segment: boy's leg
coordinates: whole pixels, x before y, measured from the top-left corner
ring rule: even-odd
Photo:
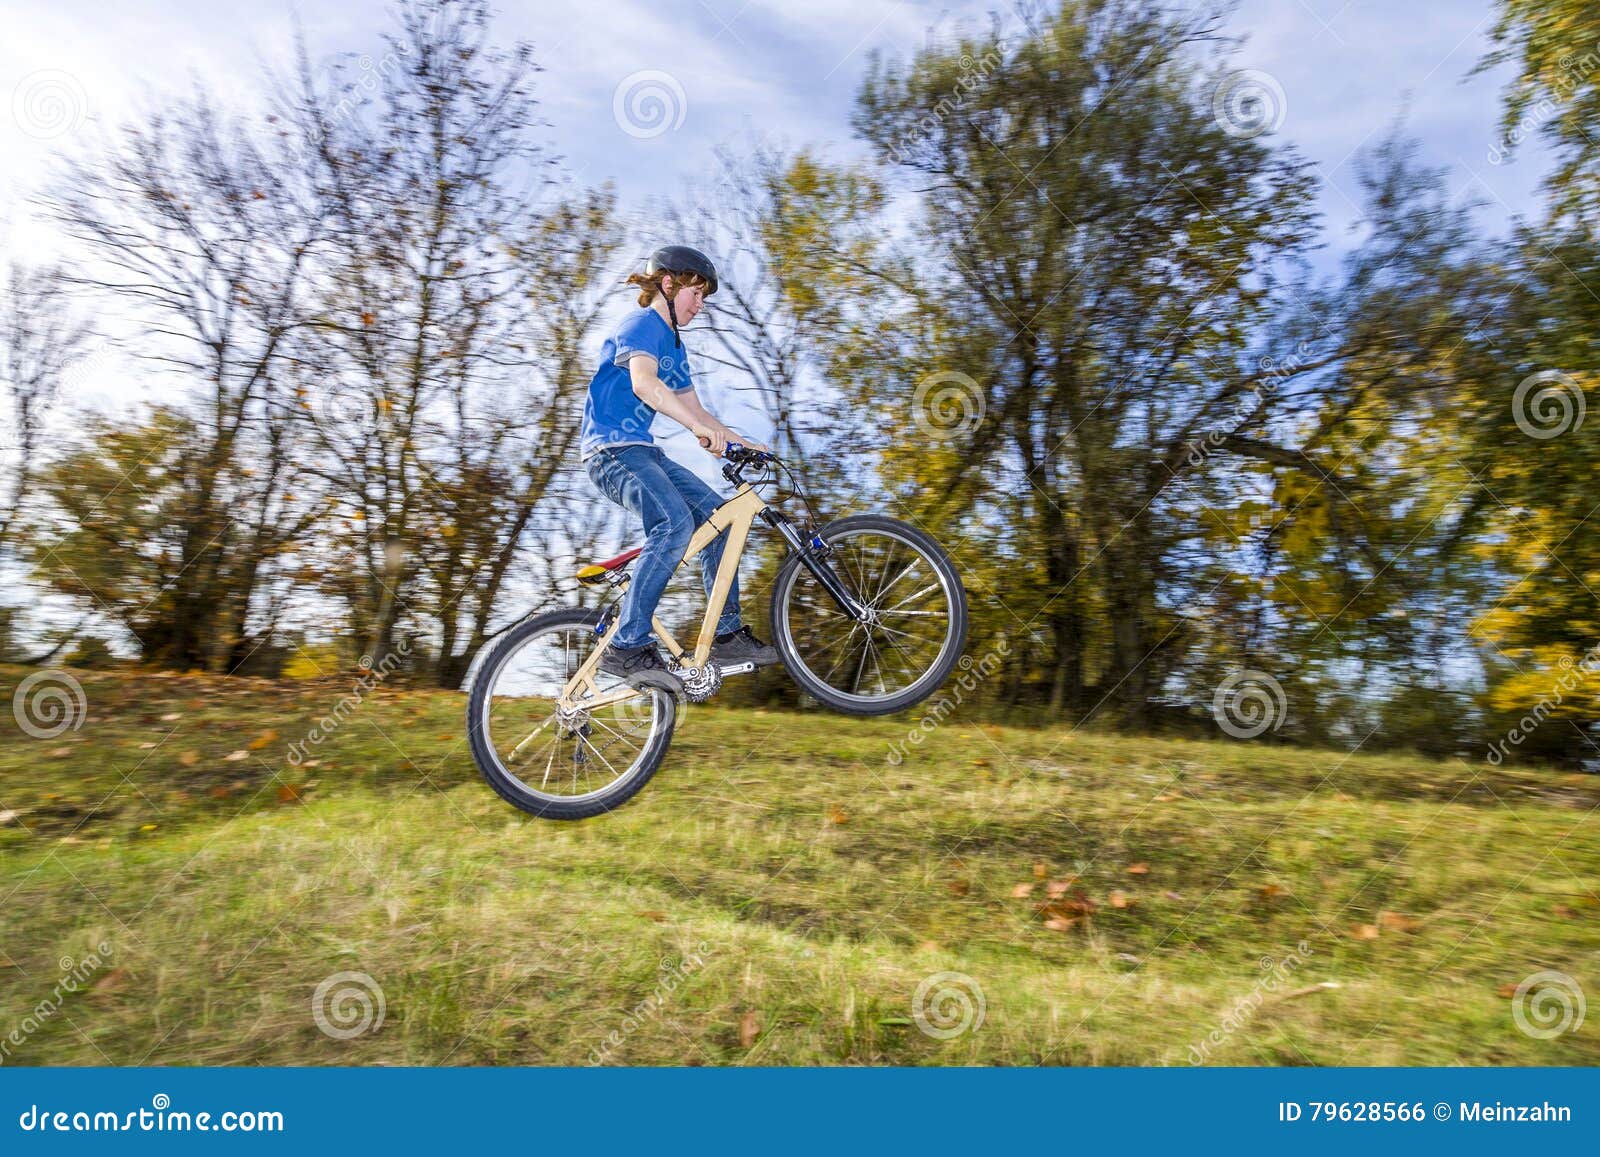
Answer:
[[[685,503],[697,529],[725,500],[689,469],[662,455],[663,471]],[[700,552],[703,588],[708,599],[711,595],[727,539],[727,532],[722,533]],[[735,572],[716,630],[720,636],[738,630],[741,625],[738,578]]]
[[[634,446],[598,452],[589,463],[589,477],[609,498],[641,517],[647,539],[622,602],[619,621],[611,646],[630,650],[651,641],[652,615],[699,522],[662,465],[671,463],[654,447]]]

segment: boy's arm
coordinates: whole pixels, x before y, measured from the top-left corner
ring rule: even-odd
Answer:
[[[731,439],[758,449],[766,448],[731,429],[704,408],[692,388],[679,392],[672,390],[659,380],[656,359],[646,354],[635,354],[628,363],[633,393],[654,409],[685,426],[713,456],[720,457]]]

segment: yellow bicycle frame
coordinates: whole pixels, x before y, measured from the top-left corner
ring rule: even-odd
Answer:
[[[681,665],[699,667],[706,665],[715,637],[715,630],[737,571],[752,523],[768,505],[747,482],[739,487],[733,497],[715,509],[693,534],[673,574],[726,531],[728,536],[693,653],[689,656],[658,616],[652,616],[652,627],[657,637]],[[601,642],[564,687],[558,702],[559,709],[589,711],[637,697],[639,691],[626,687],[602,694],[594,681],[594,674],[621,617],[616,615],[600,638]],[[616,586],[624,592],[632,577],[624,574]],[[579,698],[586,689],[590,698]]]

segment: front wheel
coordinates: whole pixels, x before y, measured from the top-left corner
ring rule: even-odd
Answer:
[[[856,515],[833,521],[818,532],[829,551],[824,563],[869,612],[864,624],[844,612],[798,555],[789,557],[777,576],[771,601],[775,643],[790,675],[803,690],[832,709],[856,715],[880,715],[907,709],[931,696],[949,676],[960,657],[968,625],[966,595],[958,573],[948,555],[932,537],[902,521],[879,515]]]

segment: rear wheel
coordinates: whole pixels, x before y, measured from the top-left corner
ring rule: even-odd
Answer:
[[[600,696],[622,689],[632,693],[625,699],[588,710],[583,704],[597,695],[587,691],[572,710],[562,711],[557,702],[564,686],[599,645],[600,612],[572,608],[539,615],[512,628],[496,641],[474,675],[468,703],[468,741],[477,767],[491,787],[512,806],[546,819],[583,819],[614,809],[637,793],[657,770],[669,747],[676,716],[674,696],[661,689],[634,689],[597,670],[594,677]]]
[[[932,537],[900,520],[878,515],[859,515],[836,520],[818,532],[831,553],[825,564],[869,611],[869,621],[863,624],[845,613],[798,556],[791,556],[780,570],[773,589],[772,609],[775,643],[791,676],[802,689],[834,710],[859,715],[887,714],[908,708],[928,698],[946,681],[961,655],[968,623],[965,591],[952,561]]]

